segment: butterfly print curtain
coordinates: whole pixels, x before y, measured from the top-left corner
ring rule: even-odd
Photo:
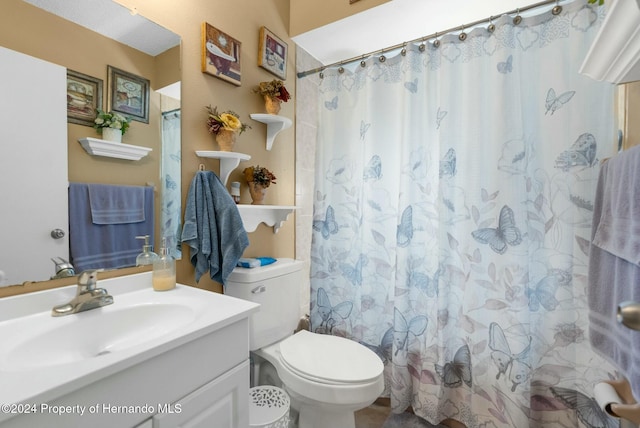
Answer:
[[[182,230],[181,215],[181,188],[180,184],[181,164],[181,141],[180,136],[181,112],[177,110],[166,112],[162,116],[162,144],[161,169],[162,185],[161,236],[168,238],[167,246],[171,249],[171,255],[177,259],[181,259],[181,246],[179,239]]]
[[[515,25],[508,15],[495,21],[495,32],[475,28],[463,42],[455,34],[439,38],[440,47],[408,45],[405,53],[387,54],[384,63],[376,55],[342,72],[326,69],[319,85],[318,139],[311,262],[311,328],[316,332],[348,337],[374,350],[385,363],[386,391],[396,413],[411,406],[416,414],[435,424],[450,417],[470,427],[614,427],[615,421],[604,414],[591,397],[594,384],[617,373],[591,350],[588,339],[586,288],[587,259],[594,194],[600,160],[611,155],[614,148],[613,85],[597,82],[577,72],[600,25],[604,11],[581,1],[563,5],[563,13],[554,17],[547,8]]]

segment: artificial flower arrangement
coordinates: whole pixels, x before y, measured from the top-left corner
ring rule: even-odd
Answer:
[[[269,82],[261,82],[257,88],[253,89],[253,92],[268,97],[277,99],[283,102],[287,102],[291,98],[289,93],[284,85],[283,81],[276,79]]]
[[[216,107],[211,107],[210,105],[206,107],[208,112],[207,127],[210,133],[214,134],[218,134],[222,129],[234,132],[238,132],[240,134],[248,129],[251,129],[251,126],[247,124],[243,124],[240,120],[238,114],[230,110],[219,113]]]
[[[101,109],[97,109],[97,115],[94,121],[94,127],[100,135],[102,132],[103,128],[107,128],[120,129],[123,135],[125,134],[130,125],[131,119],[119,113],[113,112],[105,112]]]
[[[243,173],[246,181],[248,182],[253,182],[262,186],[266,188],[270,186],[270,184],[276,184],[276,176],[270,171],[267,168],[258,166],[252,166],[244,169]]]

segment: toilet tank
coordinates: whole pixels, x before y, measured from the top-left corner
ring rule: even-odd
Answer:
[[[299,312],[300,288],[303,283],[303,270],[304,262],[291,259],[282,258],[269,265],[252,268],[244,268],[236,267],[227,279],[224,288],[224,294],[261,304],[258,312],[253,314],[250,319],[250,350],[257,350],[276,342],[292,334],[297,327],[300,316]]]

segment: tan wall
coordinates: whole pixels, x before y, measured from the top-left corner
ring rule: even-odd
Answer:
[[[274,75],[257,66],[259,28],[264,25],[288,44],[287,87],[294,96],[294,100],[284,103],[280,115],[294,119],[295,89],[295,49],[287,33],[289,18],[289,0],[235,0],[230,8],[223,1],[191,0],[187,6],[182,2],[159,0],[152,2],[142,0],[118,1],[129,7],[136,7],[140,14],[182,36],[181,68],[182,84],[182,183],[183,205],[191,181],[201,162],[208,169],[219,172],[219,163],[215,160],[197,158],[195,150],[217,150],[217,146],[205,126],[206,114],[204,107],[210,104],[237,112],[243,122],[247,122],[254,128],[239,136],[235,150],[252,156],[250,161],[242,162],[229,181],[242,181],[241,172],[244,167],[257,164],[268,167],[278,178],[277,183],[269,188],[266,203],[277,205],[295,205],[295,163],[294,128],[287,129],[278,135],[271,151],[265,151],[266,126],[249,118],[249,113],[264,113],[263,99],[250,91],[260,82],[275,79]],[[109,60],[91,58],[79,53],[84,40],[63,26],[64,21],[44,24],[34,18],[34,8],[19,0],[5,0],[3,11],[16,9],[16,13],[0,13],[0,44],[45,59],[57,56],[55,62],[81,72],[104,79],[106,88],[106,64]],[[215,77],[201,72],[201,24],[207,22],[241,41],[242,85],[238,87]],[[244,255],[253,256],[295,257],[295,221],[293,215],[275,235],[273,229],[261,224],[256,232],[248,234],[251,244]],[[93,132],[92,128],[69,124],[69,165],[98,163],[76,149],[82,149],[75,139]],[[193,268],[189,262],[189,253],[186,248],[177,266],[178,282],[195,285]],[[131,138],[136,137],[135,144],[153,146],[151,140],[160,138],[141,139],[143,125],[135,122],[131,129]],[[131,179],[131,175],[112,168],[105,172],[111,182]],[[113,65],[136,74],[152,77],[150,69],[131,69],[128,62]],[[211,281],[207,275],[200,280],[199,287],[221,292],[220,285]],[[243,184],[241,203],[251,203],[247,187]],[[144,169],[146,164],[158,161],[149,159],[135,165],[136,174]],[[102,50],[100,45],[88,43],[97,58]],[[151,123],[146,127],[160,130],[159,123]],[[159,108],[159,97],[151,102],[153,108]],[[159,155],[159,150],[154,149],[153,156]]]
[[[250,91],[261,81],[271,80],[276,77],[257,65],[260,26],[265,26],[288,44],[288,57],[286,86],[294,96],[293,100],[283,104],[280,115],[294,119],[295,91],[295,50],[287,32],[289,20],[289,0],[235,0],[230,8],[223,1],[191,0],[187,8],[183,3],[166,0],[158,0],[152,3],[142,0],[119,1],[130,7],[136,7],[141,14],[182,36],[182,186],[183,202],[194,174],[201,163],[208,169],[218,172],[219,162],[215,160],[197,158],[195,150],[216,150],[217,146],[205,126],[206,114],[204,107],[210,104],[224,110],[230,109],[238,113],[242,121],[248,122],[254,128],[239,136],[234,150],[251,155],[251,160],[240,164],[239,168],[231,174],[229,181],[242,181],[241,172],[244,167],[257,164],[268,167],[278,177],[277,184],[269,187],[266,203],[276,205],[295,205],[295,152],[293,127],[277,135],[272,151],[265,151],[266,126],[249,118],[250,113],[264,113],[263,99]],[[242,86],[237,86],[201,72],[201,27],[203,22],[207,22],[238,40],[242,43],[241,53]],[[255,232],[249,234],[250,246],[244,254],[249,257],[261,255],[279,257],[295,257],[295,222],[292,216],[275,235],[273,229],[261,224]],[[183,260],[178,263],[178,281],[195,286],[193,268],[188,261],[189,254],[185,247]],[[200,280],[198,287],[221,291],[219,284],[212,282],[207,275]],[[241,203],[251,203],[247,187],[243,182]]]
[[[391,0],[360,0],[351,4],[349,0],[290,0],[290,36],[293,37],[306,32],[320,27],[390,1]]]
[[[181,80],[180,66],[181,48],[179,45],[158,55],[155,60],[156,84],[153,89],[159,89],[179,81]]]
[[[621,114],[623,122],[620,126],[624,133],[623,148],[626,149],[636,145],[640,145],[640,120],[638,120],[640,109],[640,82],[633,82],[621,86],[621,89],[623,101],[621,106],[623,113]]]

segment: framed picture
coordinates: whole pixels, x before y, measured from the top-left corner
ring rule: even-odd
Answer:
[[[149,123],[149,102],[150,84],[149,80],[144,78],[108,65],[109,100],[110,110],[124,114],[134,120],[145,123]]]
[[[283,80],[286,80],[287,70],[287,60],[288,48],[287,44],[265,27],[263,26],[260,30],[258,61],[258,65],[262,67]]]
[[[68,69],[67,70],[67,122],[88,126],[93,126],[95,118],[97,114],[97,109],[102,109],[103,91],[103,80]]]
[[[209,24],[205,22],[202,25],[202,72],[206,73],[239,86],[241,85],[241,42]]]

